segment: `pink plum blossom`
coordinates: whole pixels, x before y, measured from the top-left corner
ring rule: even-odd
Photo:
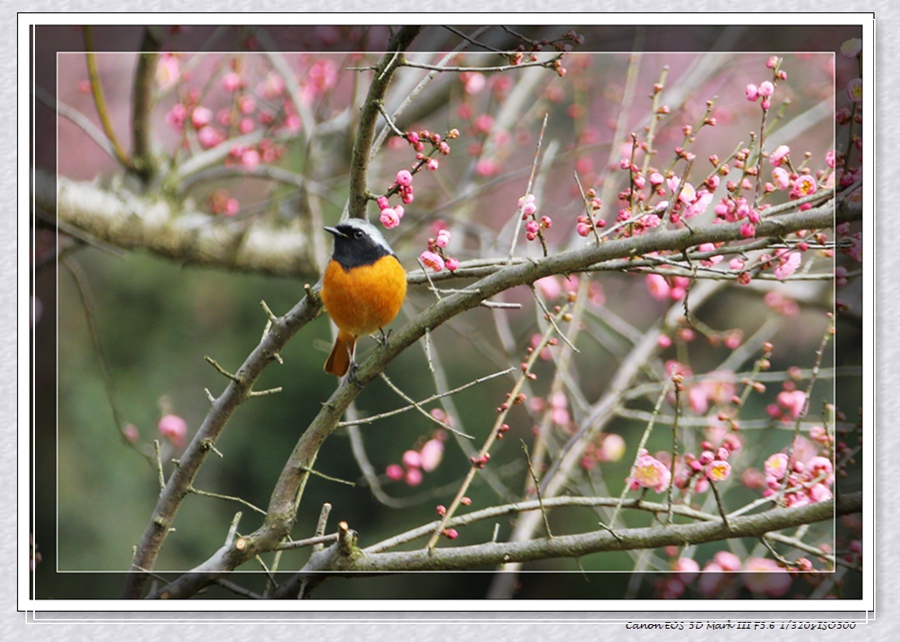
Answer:
[[[655,492],[660,493],[664,491],[669,486],[671,479],[671,474],[669,469],[660,461],[644,451],[638,458],[634,466],[633,473],[631,480],[631,488],[652,488]]]
[[[770,164],[774,167],[779,167],[784,160],[784,158],[788,156],[790,152],[790,148],[786,145],[779,145],[769,156],[769,160]]]
[[[445,263],[443,258],[437,253],[429,251],[425,251],[420,254],[419,259],[423,265],[430,268],[435,272],[441,272],[445,267]]]
[[[178,80],[180,76],[180,64],[178,58],[172,54],[161,54],[158,60],[155,78],[157,84],[160,90],[165,90],[173,86]]]
[[[397,212],[394,208],[385,208],[380,212],[379,220],[386,229],[391,229],[399,225],[400,221],[400,218]]]
[[[789,252],[781,256],[781,263],[773,270],[774,274],[779,280],[783,280],[792,275],[800,264],[802,258],[800,252]]]

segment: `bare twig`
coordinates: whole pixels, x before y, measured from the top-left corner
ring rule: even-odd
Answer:
[[[87,24],[83,31],[85,41],[86,57],[89,79],[93,97],[104,132],[112,147],[116,158],[122,166],[128,169],[133,168],[132,160],[121,145],[116,134],[111,121],[96,63],[95,50],[93,39],[93,28]]]
[[[532,479],[534,488],[537,496],[544,525],[548,538],[552,538],[553,537],[548,518],[544,506],[537,475],[534,469],[533,463],[530,456],[527,445],[524,441],[520,441],[526,458],[528,469]]]

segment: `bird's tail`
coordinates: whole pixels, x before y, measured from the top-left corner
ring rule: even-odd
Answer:
[[[349,335],[339,332],[331,352],[324,365],[325,372],[342,378],[347,372],[349,368],[351,360],[351,355],[355,347],[356,339]]]

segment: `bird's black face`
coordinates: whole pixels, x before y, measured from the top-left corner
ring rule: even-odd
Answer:
[[[334,227],[324,228],[333,235],[335,239],[333,257],[343,268],[347,269],[372,264],[382,257],[394,254],[379,230],[367,222],[360,219],[349,219]]]

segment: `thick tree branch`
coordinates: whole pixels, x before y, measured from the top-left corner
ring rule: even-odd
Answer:
[[[188,263],[276,275],[315,275],[318,269],[312,257],[312,244],[302,231],[298,220],[279,226],[260,219],[245,221],[212,216],[187,203],[177,205],[164,199],[138,195],[126,190],[111,191],[92,183],[72,181],[62,177],[55,179],[47,173],[39,171],[35,174],[35,206],[51,212],[56,210],[59,223],[82,230],[94,238],[124,249],[144,249],[167,258]]]
[[[259,219],[249,222],[211,216],[188,202],[176,205],[164,199],[138,195],[123,189],[112,190],[91,182],[80,182],[52,175],[40,170],[35,173],[35,203],[38,208],[57,213],[59,223],[82,231],[94,238],[124,249],[146,249],[161,256],[185,263],[282,276],[300,276],[316,274],[318,269],[313,257],[312,243],[298,221],[278,226]],[[479,259],[463,262],[459,270],[430,275],[432,282],[460,278],[481,278],[493,273],[506,264],[505,259]],[[603,265],[587,265],[572,271],[597,270],[618,270],[655,264],[659,261],[636,261],[629,256],[617,264],[606,261]],[[834,222],[861,219],[861,204],[838,200]],[[423,284],[427,280],[419,270],[410,274],[410,283]],[[514,263],[523,264],[530,259],[515,259]],[[309,189],[320,189],[314,183]]]
[[[666,525],[610,531],[605,529],[585,533],[536,539],[525,542],[493,542],[469,546],[389,553],[379,549],[362,549],[349,556],[341,553],[336,545],[313,556],[304,568],[275,592],[276,598],[295,598],[301,585],[311,582],[319,584],[327,579],[330,571],[343,577],[356,574],[387,573],[402,571],[430,571],[455,570],[514,562],[518,563],[555,558],[576,558],[595,553],[683,545],[686,541],[695,544],[741,537],[760,537],[766,535],[779,542],[792,539],[777,534],[780,530],[831,519],[836,516],[861,512],[862,506],[861,492],[838,497],[837,505],[831,500],[796,508],[777,508],[753,515],[730,518],[727,528],[719,517],[703,514],[678,505],[676,512],[701,520],[692,524]],[[547,501],[549,505],[594,505],[615,503],[615,499],[565,497]],[[538,501],[478,511],[496,516],[522,510],[538,510]],[[632,507],[663,513],[668,511],[666,504],[632,503]],[[433,524],[422,527],[415,532],[421,537],[433,530]],[[453,520],[453,527],[464,525],[467,515]]]
[[[153,80],[161,46],[155,27],[145,27],[133,83],[132,118],[132,133],[133,137],[132,154],[133,167],[145,184],[154,177],[157,170],[152,155],[152,134]]]
[[[394,73],[403,60],[403,53],[423,28],[419,26],[404,26],[394,37],[388,47],[387,52],[376,67],[361,114],[352,152],[349,183],[350,191],[348,206],[351,217],[366,218],[366,208],[368,201],[368,166],[381,106]]]
[[[730,518],[728,527],[720,520],[681,525],[666,525],[610,531],[605,529],[576,535],[560,535],[521,542],[490,543],[454,548],[371,554],[362,553],[350,559],[343,558],[336,570],[344,572],[385,572],[400,570],[441,570],[499,564],[512,561],[522,562],[559,557],[575,558],[596,552],[656,548],[671,545],[679,546],[687,542],[696,544],[740,537],[759,537],[768,533],[830,519],[834,516],[860,512],[862,508],[862,493],[853,493],[840,498],[836,506],[834,499],[797,508],[776,508],[759,514]]]

